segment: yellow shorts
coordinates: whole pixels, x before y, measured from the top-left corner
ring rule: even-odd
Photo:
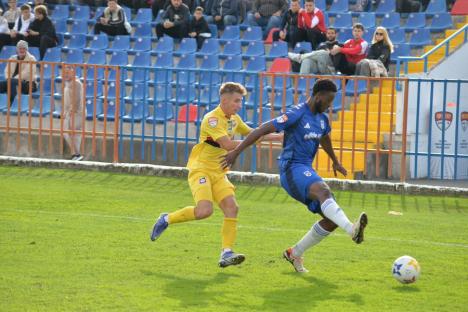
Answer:
[[[213,201],[219,204],[223,199],[234,194],[235,187],[228,179],[225,173],[202,171],[204,170],[196,170],[194,171],[190,171],[188,177],[189,186],[190,186],[195,203],[197,203],[201,200],[207,200],[213,202]]]

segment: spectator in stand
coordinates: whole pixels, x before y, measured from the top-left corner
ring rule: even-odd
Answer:
[[[301,34],[303,40],[309,41],[312,45],[313,49],[317,49],[320,43],[326,41],[326,30],[325,19],[323,13],[320,9],[315,6],[314,0],[306,0],[305,2],[304,9],[301,9],[299,13],[298,24]]]
[[[380,26],[376,28],[369,51],[366,58],[360,61],[356,66],[356,75],[364,76],[381,77],[388,77],[388,73],[391,53],[393,52],[393,45],[388,35],[386,28]]]
[[[253,3],[253,7],[251,12],[247,14],[247,20],[249,25],[254,26],[258,26],[262,27],[263,33],[263,37],[265,40],[269,33],[272,28],[281,26],[281,17],[283,13],[287,11],[288,5],[286,0],[255,0]]]
[[[80,81],[80,79],[76,77],[74,65],[63,65],[64,88],[63,90],[64,94],[63,98],[64,104],[64,130],[67,132],[63,135],[65,140],[70,149],[72,156],[72,160],[80,161],[84,158],[80,153],[82,133],[81,135],[83,122],[86,115],[86,107],[84,103],[85,99],[83,96],[83,85]]]
[[[9,45],[13,44],[14,45],[20,40],[25,40],[30,23],[34,20],[34,16],[31,12],[30,6],[26,4],[21,6],[21,14],[15,22],[14,27],[9,31],[8,35],[4,34],[0,34],[0,49],[5,45]]]
[[[40,53],[40,59],[42,60],[47,49],[53,47],[57,46],[58,40],[54,25],[48,17],[47,9],[44,5],[40,5],[35,7],[34,12],[35,20],[30,24],[25,37],[26,41],[28,42],[30,46],[39,47]]]
[[[122,35],[129,35],[131,31],[131,26],[129,23],[124,11],[122,7],[118,5],[117,0],[108,0],[108,5],[100,17],[95,25],[94,32],[96,34],[100,34],[101,31],[111,36]]]
[[[148,8],[149,6],[146,0],[121,0],[122,5],[131,8],[135,10],[137,10],[141,8]]]
[[[197,6],[197,1],[195,0],[182,0],[182,3],[186,5],[192,14]],[[166,8],[171,4],[171,0],[166,0],[164,4],[165,9]]]
[[[205,38],[211,37],[211,33],[207,23],[203,16],[203,7],[197,7],[194,12],[193,18],[191,19],[189,27],[189,34],[188,32],[189,37],[197,39],[197,49],[200,50],[204,42]]]
[[[212,5],[211,12],[211,16],[208,17],[207,20],[209,23],[215,23],[220,29],[224,29],[225,26],[238,24],[240,20],[240,16],[241,8],[240,0],[214,0]]]
[[[396,11],[400,13],[405,13],[420,12],[422,7],[422,2],[419,0],[396,0]]]
[[[9,27],[10,29],[13,28],[15,22],[21,14],[21,12],[19,8],[17,6],[17,1],[15,0],[9,0],[8,3],[8,10],[4,13],[3,17],[4,16],[8,22]]]
[[[10,42],[10,31],[9,27],[8,22],[4,16],[3,15],[3,9],[0,8],[0,52],[4,45],[11,43]]]
[[[352,33],[354,38],[346,41],[342,47],[335,45],[330,52],[331,55],[335,56],[334,61],[335,69],[345,75],[354,75],[355,73],[357,63],[366,57],[367,47],[368,49],[368,44],[362,37],[364,30],[363,24],[357,23],[353,25]]]
[[[335,74],[335,71],[333,59],[335,56],[330,55],[330,51],[335,45],[342,46],[336,39],[337,35],[336,29],[332,27],[328,27],[326,35],[327,41],[323,42],[318,46],[317,50],[309,53],[300,54],[296,53],[288,53],[289,58],[293,61],[297,62],[301,64],[300,69],[300,74],[311,74],[328,75]]]
[[[38,6],[43,5],[47,7],[47,6],[44,0],[35,0],[30,2],[26,3],[29,5],[30,5],[31,8],[34,9]]]
[[[158,15],[159,11],[164,10],[165,8],[164,3],[165,5],[166,0],[154,0],[151,5],[152,12],[153,18],[154,20]]]
[[[10,57],[9,60],[13,62],[7,63],[4,71],[4,75],[6,80],[0,81],[0,93],[8,93],[8,84],[10,84],[10,93],[9,104],[10,106],[17,94],[19,88],[21,88],[21,94],[29,94],[31,84],[31,92],[35,92],[37,90],[36,79],[36,65],[29,62],[36,62],[35,57],[28,52],[28,42],[21,40],[16,44],[17,54]],[[15,62],[17,61],[25,61],[23,62]]]
[[[182,0],[171,0],[171,4],[168,6],[163,14],[162,19],[163,21],[156,25],[156,33],[158,38],[160,38],[165,34],[175,38],[181,39],[182,38],[187,37],[190,17],[190,13],[189,9],[186,5],[182,3]]]
[[[296,43],[300,41],[299,35],[300,35],[298,27],[298,14],[301,8],[300,5],[299,0],[291,0],[290,6],[289,10],[284,13],[282,19],[280,30],[273,32],[273,41],[277,41],[281,39],[282,40],[288,42],[289,47],[292,48],[294,47]]]

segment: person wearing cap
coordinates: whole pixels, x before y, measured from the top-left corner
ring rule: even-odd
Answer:
[[[0,81],[0,93],[8,93],[8,86],[10,83],[10,89],[9,106],[13,102],[19,89],[22,94],[29,94],[30,88],[31,85],[31,92],[35,92],[37,90],[36,77],[36,58],[28,52],[28,43],[21,39],[16,46],[17,54],[10,57],[5,69],[5,80]]]

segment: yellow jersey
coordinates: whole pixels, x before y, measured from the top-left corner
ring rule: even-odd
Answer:
[[[243,122],[239,115],[233,115],[227,118],[219,105],[216,108],[205,115],[202,121],[200,131],[199,143],[193,147],[187,163],[187,168],[191,170],[203,169],[214,170],[219,172],[223,172],[220,163],[221,157],[228,152],[215,141],[222,137],[228,136],[232,139],[235,134],[248,135],[252,129]]]

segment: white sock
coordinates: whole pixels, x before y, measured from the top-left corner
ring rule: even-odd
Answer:
[[[301,257],[306,250],[319,243],[326,237],[331,233],[327,231],[320,226],[319,222],[316,222],[312,227],[297,244],[293,247],[292,252],[293,256],[297,257]]]
[[[332,197],[322,203],[321,208],[323,215],[333,222],[345,231],[350,235],[352,235],[352,229],[353,225],[347,217],[342,209],[338,205]]]
[[[229,248],[226,248],[222,249],[221,255],[222,254],[223,254],[227,252],[231,252],[233,250]]]

